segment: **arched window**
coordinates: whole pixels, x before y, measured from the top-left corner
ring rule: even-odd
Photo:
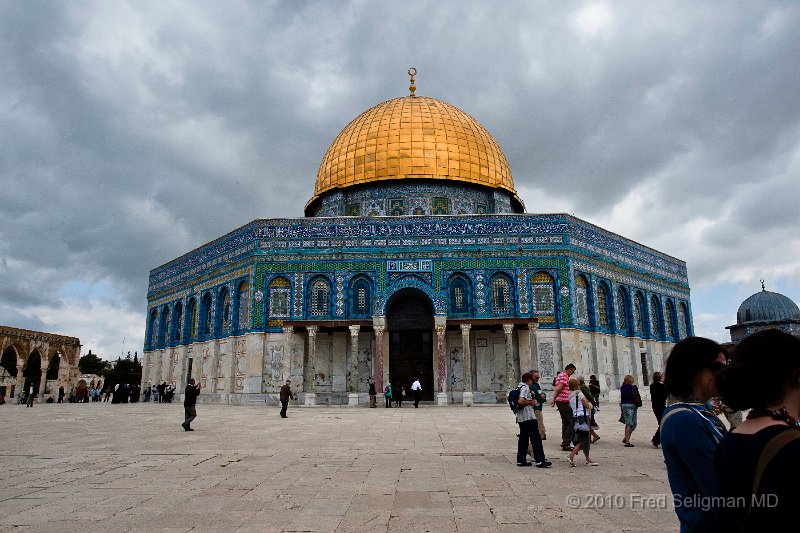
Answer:
[[[58,376],[61,359],[58,354],[54,354],[50,359],[48,367],[46,371],[46,381],[54,380],[58,380]]]
[[[175,308],[173,322],[173,344],[179,345],[182,341],[183,337],[183,309],[182,304],[180,301],[176,303]]]
[[[628,302],[627,293],[624,288],[620,287],[617,292],[616,313],[616,317],[617,333],[628,334],[628,325],[627,312]]]
[[[309,309],[311,317],[325,317],[330,315],[330,286],[327,280],[318,277],[311,285],[310,304]]]
[[[653,296],[650,301],[650,316],[651,338],[660,338],[663,334],[661,326],[663,322],[660,303],[657,297]]]
[[[159,325],[158,320],[158,314],[157,310],[153,309],[150,314],[149,331],[149,346],[151,350],[156,349],[158,342],[158,329]]]
[[[359,278],[352,283],[350,293],[350,302],[351,316],[371,316],[372,312],[372,303],[370,282],[363,278]]]
[[[602,284],[599,283],[597,293],[597,306],[598,322],[599,326],[608,328],[609,324],[607,301],[606,287]]]
[[[534,314],[538,316],[554,316],[555,311],[554,306],[554,279],[548,272],[537,272],[531,279],[531,286],[533,309]]]
[[[209,337],[212,331],[212,310],[213,300],[210,292],[206,292],[201,302],[200,321],[200,330],[199,334],[202,339],[205,339]]]
[[[249,311],[250,307],[249,290],[249,285],[248,281],[242,281],[239,285],[237,291],[237,333],[241,333],[245,332],[249,324]]]
[[[577,324],[582,325],[588,325],[589,323],[588,288],[588,283],[586,279],[583,275],[579,275],[576,279],[575,286],[575,319]]]
[[[223,287],[220,291],[217,299],[216,318],[214,332],[216,336],[224,336],[228,334],[231,321],[231,308],[228,287]]]
[[[674,323],[673,321],[674,307],[671,301],[667,299],[666,306],[666,316],[664,317],[665,329],[665,333],[668,340],[674,340]]]
[[[164,347],[169,346],[171,338],[170,339],[171,333],[170,310],[168,306],[164,306],[162,313],[162,334],[159,340],[159,347]]]
[[[195,298],[191,298],[189,302],[188,308],[187,319],[189,322],[188,327],[189,343],[197,339],[198,321],[198,311],[197,302]]]
[[[270,318],[269,323],[270,326],[280,326],[283,322],[282,320],[290,317],[290,295],[291,285],[287,278],[279,276],[270,281],[268,288],[268,313]]]
[[[645,334],[644,323],[644,312],[645,308],[643,296],[642,296],[641,292],[637,292],[636,296],[634,300],[633,311],[634,324],[635,328],[635,332],[641,335]]]
[[[682,339],[690,335],[692,330],[691,325],[690,316],[686,304],[682,302],[679,307],[679,313],[681,316],[680,320],[681,334],[681,339]]]
[[[451,277],[448,283],[448,290],[449,316],[467,316],[471,315],[471,295],[470,284],[464,276],[460,275],[456,275]]]
[[[492,305],[493,314],[506,315],[512,314],[511,291],[511,284],[508,278],[501,274],[497,274],[492,280],[490,285],[491,289]]]

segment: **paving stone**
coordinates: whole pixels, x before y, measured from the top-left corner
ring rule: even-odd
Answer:
[[[0,531],[210,531],[338,531],[342,532],[469,531],[563,530],[622,531],[677,531],[662,454],[648,444],[656,423],[648,409],[641,409],[633,448],[623,448],[617,406],[607,405],[599,414],[602,440],[592,446],[591,455],[601,466],[570,468],[556,436],[561,424],[556,410],[545,409],[545,420],[552,440],[545,441],[545,453],[555,463],[549,470],[516,467],[516,424],[506,406],[423,406],[418,410],[333,407],[291,408],[289,419],[281,420],[273,407],[199,406],[193,433],[181,431],[181,405],[144,403],[122,405],[100,404],[52,404],[33,410],[7,405],[0,408],[7,431],[0,435]],[[664,508],[642,509],[631,506],[631,495],[667,496]],[[590,495],[625,499],[622,507],[585,508]],[[567,498],[576,496],[582,505],[574,509]],[[309,439],[309,427],[325,439]],[[43,429],[59,438],[41,438]]]

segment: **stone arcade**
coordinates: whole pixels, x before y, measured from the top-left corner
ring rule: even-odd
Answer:
[[[64,385],[66,393],[79,383],[80,375],[78,368],[81,345],[78,338],[15,328],[0,325],[0,392],[7,400],[18,397],[20,393],[33,385],[37,392],[39,401],[44,402],[49,397],[57,397],[58,387]]]
[[[305,207],[305,218],[256,220],[150,272],[142,384],[175,381],[182,389],[189,374],[204,383],[201,401],[240,404],[274,402],[281,384],[290,377],[302,403],[366,405],[368,381],[373,378],[379,391],[388,381],[409,391],[412,380],[421,376],[424,401],[467,404],[503,401],[508,388],[516,383],[521,370],[540,368],[545,383],[568,362],[575,363],[582,375],[598,374],[603,388],[616,388],[628,372],[647,385],[647,376],[663,367],[664,358],[675,341],[693,333],[686,263],[566,214],[527,214],[515,190],[506,158],[490,134],[472,117],[442,100],[414,95],[413,77],[410,95],[379,104],[357,117],[338,134],[321,161],[313,195]]]

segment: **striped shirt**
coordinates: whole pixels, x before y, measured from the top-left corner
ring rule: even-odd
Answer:
[[[561,391],[555,399],[556,402],[569,402],[570,397],[569,380],[569,375],[565,371],[559,373],[556,379],[556,389],[559,385],[563,385]]]

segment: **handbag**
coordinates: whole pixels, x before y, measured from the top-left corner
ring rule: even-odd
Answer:
[[[637,407],[642,407],[643,403],[637,386],[636,385],[632,385],[632,394],[633,404]]]
[[[589,418],[586,414],[585,406],[583,415],[576,415],[574,418],[574,430],[578,432],[589,432],[591,428]],[[576,413],[579,406],[579,400],[578,395],[575,396],[576,402]]]

